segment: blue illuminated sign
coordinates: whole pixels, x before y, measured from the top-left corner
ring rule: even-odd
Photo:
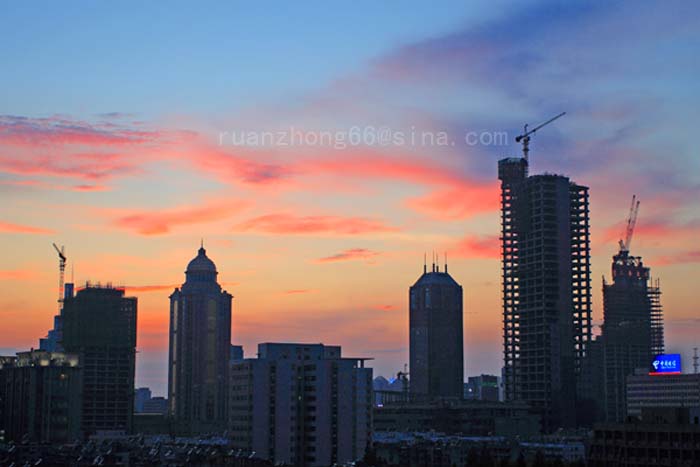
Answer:
[[[680,354],[662,354],[656,356],[652,363],[649,374],[652,375],[677,374],[681,374],[681,358]]]

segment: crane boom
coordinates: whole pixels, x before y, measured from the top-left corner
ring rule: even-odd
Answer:
[[[631,204],[625,229],[624,239],[619,240],[620,250],[625,252],[629,252],[631,243],[633,237],[634,231],[636,224],[640,202],[636,197],[636,195],[633,195]]]
[[[566,112],[562,112],[534,128],[535,129],[528,130],[528,126],[529,125],[525,124],[523,134],[516,137],[515,142],[522,142],[524,159],[528,161],[529,149],[530,135],[534,134],[538,130],[547,125],[558,119],[566,114]]]

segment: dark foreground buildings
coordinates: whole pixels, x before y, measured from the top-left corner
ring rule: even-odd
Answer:
[[[207,257],[205,248],[201,247],[197,255],[187,266],[185,283],[170,296],[169,382],[168,387],[169,409],[176,425],[176,430],[182,434],[220,433],[226,429],[227,417],[227,399],[231,336],[231,309],[232,295],[223,290],[217,281],[218,272],[212,260]]]
[[[137,299],[133,297],[124,297],[124,289],[98,285],[87,284],[85,288],[78,291],[75,296],[65,298],[63,310],[63,325],[62,346],[64,351],[78,356],[82,373],[82,435],[87,436],[103,431],[115,431],[130,432],[132,428],[134,393]]]
[[[593,467],[644,467],[648,466],[693,467],[700,465],[700,410],[685,408],[650,408],[642,410],[641,419],[630,421],[626,423],[608,423],[596,425],[590,447],[588,466]]]
[[[410,393],[412,400],[430,400],[445,398],[462,399],[464,384],[463,355],[463,296],[462,287],[448,274],[446,264],[443,272],[439,272],[439,267],[433,264],[430,273],[424,265],[424,272],[418,280],[410,289],[409,301],[410,313],[409,323],[410,329]]]
[[[565,176],[548,174],[528,176],[528,161],[524,158],[508,158],[499,161],[498,168],[501,187],[503,322],[505,400],[526,402],[543,415],[544,431],[575,425],[577,400],[582,390],[581,366],[591,334],[589,203],[588,188],[575,183]]]
[[[82,375],[77,355],[36,350],[18,353],[16,357],[0,357],[0,441],[47,443],[59,444],[72,442],[80,438],[81,423]]]

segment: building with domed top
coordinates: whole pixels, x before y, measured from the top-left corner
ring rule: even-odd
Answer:
[[[191,435],[220,432],[226,429],[227,414],[228,368],[231,339],[231,313],[232,295],[222,289],[217,280],[218,272],[214,263],[206,254],[203,244],[196,257],[190,261],[185,272],[186,280],[180,288],[176,288],[170,297],[169,379],[168,384],[169,411],[178,433]]]

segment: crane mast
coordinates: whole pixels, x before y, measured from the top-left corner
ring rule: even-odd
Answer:
[[[528,131],[528,124],[525,124],[523,134],[516,137],[515,141],[518,143],[522,142],[522,146],[523,156],[526,161],[528,160],[529,152],[529,143],[532,135],[537,131],[543,127],[551,123],[566,114],[566,112],[563,112],[532,129]]]
[[[54,248],[58,254],[59,258],[59,297],[58,295],[59,311],[61,309],[64,297],[64,289],[65,271],[66,263],[67,259],[65,255],[65,246],[58,247],[54,242],[53,244]]]

